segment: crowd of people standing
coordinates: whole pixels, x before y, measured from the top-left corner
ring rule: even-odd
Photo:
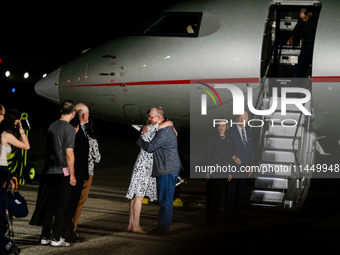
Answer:
[[[31,225],[42,226],[41,244],[55,246],[70,246],[70,243],[85,242],[86,238],[77,232],[77,226],[85,202],[89,194],[93,179],[94,171],[94,163],[98,163],[101,157],[97,140],[94,138],[93,123],[89,118],[89,108],[84,104],[80,103],[76,105],[70,100],[62,102],[60,118],[50,125],[47,132],[46,164],[42,173],[36,207],[30,222]],[[140,136],[136,143],[141,149],[134,166],[129,187],[126,196],[130,200],[129,221],[126,231],[141,234],[147,234],[163,236],[169,234],[173,211],[174,192],[181,165],[178,153],[177,134],[172,122],[166,119],[164,109],[160,107],[155,107],[148,111],[146,124],[141,130]],[[240,124],[230,129],[226,123],[218,123],[216,130],[213,134],[208,145],[207,159],[208,163],[233,164],[239,167],[243,165],[252,165],[254,160],[253,140],[251,131]],[[221,201],[222,189],[227,181],[227,190],[225,206],[225,221],[229,221],[231,217],[239,217],[241,209],[246,176],[229,175],[227,179],[216,179],[207,177],[207,192],[206,215],[208,224],[218,224],[219,210]],[[10,178],[10,174],[7,164],[7,154],[18,148],[27,150],[31,147],[21,125],[20,113],[14,110],[6,112],[4,107],[0,105],[1,136],[0,167]],[[143,197],[148,197],[150,201],[158,201],[160,208],[158,216],[158,227],[148,232],[143,229],[140,224],[140,217]],[[236,118],[238,123],[247,122],[247,112]],[[22,213],[17,216],[27,216]]]
[[[100,160],[100,155],[97,141],[94,137],[93,126],[89,118],[89,108],[84,104],[80,103],[76,105],[70,99],[63,102],[61,109],[61,117],[50,125],[47,132],[47,143],[46,162],[44,174],[44,181],[40,182],[40,191],[35,212],[29,224],[42,226],[42,233],[40,242],[42,245],[61,246],[70,246],[70,243],[85,242],[86,238],[78,233],[77,226],[84,204],[89,194],[92,183],[94,172],[94,162],[98,163]]]
[[[47,131],[46,154],[46,162],[41,177],[36,206],[29,224],[43,227],[40,241],[41,245],[61,246],[66,247],[72,243],[83,242],[87,239],[77,232],[77,226],[84,204],[89,194],[94,174],[94,163],[98,163],[101,158],[97,141],[94,137],[93,122],[89,118],[89,108],[84,104],[80,103],[76,105],[70,100],[65,100],[61,106],[61,117],[51,124]],[[154,107],[148,113],[147,123],[141,130],[141,134],[136,144],[142,149],[135,163],[127,196],[130,200],[130,215],[127,230],[136,233],[148,233],[152,235],[168,235],[172,218],[174,191],[181,166],[177,146],[177,133],[171,121],[166,120],[163,107]],[[6,111],[4,106],[0,105],[1,137],[0,168],[6,172],[6,176],[11,177],[7,162],[7,155],[12,151],[18,149],[28,150],[30,146],[21,124],[20,113],[15,110]],[[142,229],[140,225],[140,214],[142,206],[142,199],[146,196],[152,201],[157,201],[160,205],[158,227],[148,232]],[[26,214],[15,214],[19,217],[28,215],[28,210]]]
[[[41,245],[62,246],[70,246],[70,243],[87,241],[86,239],[77,232],[77,225],[85,202],[89,194],[94,174],[94,162],[98,163],[101,157],[97,141],[94,137],[93,122],[89,120],[89,108],[84,104],[80,103],[76,105],[70,100],[63,101],[61,109],[61,117],[50,125],[47,132],[46,155],[46,163],[43,171],[39,189],[36,207],[31,220],[29,224],[42,226],[42,233],[40,241]],[[17,209],[12,206],[10,213],[18,217],[23,217],[28,215],[27,205],[23,197],[21,197],[17,190],[18,186],[16,178],[11,176],[7,161],[8,154],[18,149],[28,150],[30,147],[29,143],[21,123],[21,116],[19,112],[13,109],[6,111],[5,107],[0,104],[0,131],[1,136],[0,161],[0,175],[3,171],[7,177],[5,184],[0,177],[1,184],[4,190],[8,190],[12,189],[16,199],[22,200],[21,205],[26,207],[26,214],[22,208],[20,214]],[[1,254],[8,254],[8,251],[4,250],[5,245],[1,245]],[[7,240],[2,230],[1,244]],[[4,207],[1,203],[4,199],[0,194],[1,215]],[[11,188],[7,188],[9,183],[12,184]]]

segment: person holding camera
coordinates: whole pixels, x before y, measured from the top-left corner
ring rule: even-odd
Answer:
[[[9,177],[10,173],[8,168],[7,155],[12,152],[16,152],[17,148],[21,149],[30,150],[30,145],[28,139],[22,127],[21,120],[21,116],[18,111],[13,109],[8,112],[1,123],[0,128],[0,168],[7,170]],[[21,140],[18,138],[21,137]]]
[[[6,170],[0,168],[0,226],[2,227],[1,231],[0,242],[0,255],[15,254],[20,254],[20,248],[15,245],[13,240],[10,239],[4,236],[9,228],[11,233],[11,218],[14,214],[15,217],[26,217],[28,214],[28,210],[26,200],[22,197],[18,191],[18,181],[16,177],[12,177],[12,179],[10,179]]]

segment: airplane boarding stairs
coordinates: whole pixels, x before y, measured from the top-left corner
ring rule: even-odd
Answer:
[[[255,182],[250,201],[252,205],[283,208],[291,210],[296,210],[301,207],[307,195],[311,179],[312,172],[304,170],[307,165],[313,165],[315,157],[315,150],[316,137],[315,133],[309,131],[310,123],[310,116],[306,116],[294,105],[287,105],[287,115],[281,115],[281,101],[278,97],[278,106],[275,112],[268,116],[263,116],[264,124],[261,131],[260,146],[261,152],[259,170],[255,175]],[[272,103],[272,98],[266,99],[262,100],[262,109],[269,109]],[[304,105],[309,112],[313,112],[311,100]]]

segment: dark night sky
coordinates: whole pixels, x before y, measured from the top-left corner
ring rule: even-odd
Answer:
[[[41,114],[46,115],[53,111],[57,112],[59,107],[37,96],[34,91],[34,84],[41,79],[44,73],[49,73],[80,54],[84,50],[114,38],[152,14],[161,11],[179,0],[164,0],[160,1],[148,0],[136,2],[115,1],[94,1],[89,4],[83,2],[79,4],[69,2],[70,7],[64,2],[44,2],[46,6],[39,4],[32,5],[31,3],[23,5],[16,2],[9,4],[1,3],[0,28],[0,101],[7,109],[14,108],[31,113],[30,118],[40,118],[37,109],[41,109]],[[25,71],[30,73],[28,80],[23,78]],[[4,73],[9,70],[11,75],[8,79]]]
[[[139,21],[155,12],[160,11],[175,2],[174,0],[156,1],[145,0],[137,3],[124,1],[106,1],[102,3],[97,1],[87,4],[83,2],[72,7],[66,5],[58,2],[45,3],[46,7],[39,5],[17,6],[13,5],[2,10],[9,10],[2,19],[0,49],[0,59],[2,59],[2,63],[0,63],[0,84],[20,84],[24,82],[32,85],[45,73],[49,73],[71,59],[80,54],[83,50],[94,46],[113,38],[122,33]],[[27,81],[22,78],[25,71],[30,72],[30,77]],[[11,79],[6,78],[4,74],[9,69],[12,75]]]

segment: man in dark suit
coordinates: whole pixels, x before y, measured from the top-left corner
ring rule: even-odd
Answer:
[[[248,113],[244,111],[244,114],[236,117],[237,125],[233,125],[230,130],[230,137],[233,142],[233,149],[232,153],[234,162],[236,166],[236,172],[232,173],[232,177],[229,181],[227,190],[226,213],[226,220],[229,222],[234,200],[234,215],[236,220],[239,221],[240,217],[242,203],[243,199],[243,195],[247,177],[249,177],[252,173],[251,167],[254,163],[253,135],[250,129],[246,125],[248,121]],[[247,167],[248,165],[248,171],[242,172]]]
[[[65,236],[66,241],[71,243],[84,242],[86,239],[79,235],[72,221],[76,211],[80,197],[84,182],[84,180],[88,180],[88,166],[89,144],[87,136],[85,129],[85,125],[89,120],[89,108],[84,104],[80,103],[76,105],[77,115],[79,119],[80,123],[78,132],[76,134],[74,147],[75,163],[75,174],[77,182],[76,186],[72,187],[72,191],[67,208],[64,228]]]
[[[158,222],[158,227],[149,232],[149,234],[162,236],[168,234],[170,225],[172,220],[174,192],[181,165],[180,159],[178,153],[177,137],[172,125],[161,129],[157,132],[152,141],[148,142],[144,141],[141,137],[137,140],[137,145],[146,151],[153,154],[153,167],[152,176],[157,177],[158,201],[161,206],[159,211]],[[165,120],[163,107],[156,107],[151,109],[149,114],[151,122],[151,124],[155,124],[159,121],[163,122]]]
[[[298,63],[294,72],[293,77],[298,78],[305,77],[309,66],[311,64],[313,56],[313,50],[314,44],[317,25],[318,19],[318,14],[312,16],[311,8],[304,7],[300,9],[300,18],[298,22],[292,32],[292,35],[287,42],[287,45],[292,45],[294,39],[298,39],[302,37],[303,39],[303,43],[301,48],[301,52],[298,59]],[[291,86],[296,86],[300,87],[297,81],[293,81]]]

